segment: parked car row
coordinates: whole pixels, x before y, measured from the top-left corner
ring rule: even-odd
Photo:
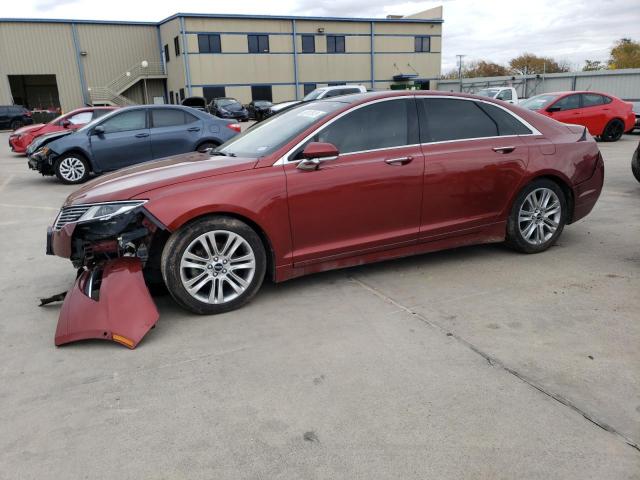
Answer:
[[[123,108],[108,113],[94,120],[75,131],[58,132],[42,139],[30,152],[28,162],[30,168],[38,171],[43,175],[56,175],[59,180],[67,184],[76,184],[84,182],[93,174],[99,174],[155,159],[188,152],[209,150],[222,144],[240,132],[240,126],[231,120],[221,119],[195,109],[182,106],[149,105]]]
[[[260,120],[264,119],[264,114],[273,103],[261,100],[252,101],[249,105],[244,105],[234,98],[228,97],[223,97],[215,98],[208,103],[206,98],[198,96],[186,97],[182,102],[182,105],[191,107],[211,114],[223,118],[232,119],[243,122],[251,119]]]

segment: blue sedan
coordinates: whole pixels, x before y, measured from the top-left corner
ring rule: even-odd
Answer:
[[[29,156],[29,167],[46,175],[56,175],[61,182],[68,184],[78,184],[86,181],[92,173],[99,174],[144,162],[191,151],[203,152],[220,145],[239,133],[240,125],[230,120],[221,119],[189,107],[173,105],[146,105],[119,109],[92,122],[77,131],[51,141]]]

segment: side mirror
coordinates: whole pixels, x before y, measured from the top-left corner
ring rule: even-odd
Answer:
[[[301,170],[309,171],[316,170],[319,168],[321,161],[331,160],[337,158],[339,154],[337,147],[330,143],[318,142],[310,142],[302,152],[301,155],[303,159],[299,162],[297,168]]]
[[[63,122],[62,120],[61,126],[66,129],[67,128],[68,128],[73,124],[68,120],[64,120]]]
[[[546,111],[551,113],[556,112],[561,110],[561,107],[557,106],[549,106]]]
[[[96,135],[101,136],[105,133],[105,130],[103,126],[99,125],[93,128],[95,129],[92,130],[92,134]]]

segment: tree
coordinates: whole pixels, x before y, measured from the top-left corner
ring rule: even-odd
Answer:
[[[538,74],[549,73],[566,72],[570,71],[569,66],[566,62],[559,62],[549,57],[540,57],[530,53],[524,53],[510,60],[509,65],[513,73],[521,75],[528,74]]]
[[[477,61],[473,61],[463,66],[462,73],[463,78],[487,77],[500,76],[505,76],[509,74],[509,70],[505,67],[496,63],[483,60],[479,60]],[[458,79],[459,73],[457,67],[456,69],[452,69],[441,76],[442,79]]]
[[[582,69],[582,71],[592,71],[603,70],[607,68],[607,64],[601,61],[597,60],[587,60],[589,59],[585,60],[585,64]]]
[[[640,68],[640,43],[634,41],[628,38],[622,38],[615,44],[610,53],[610,58],[608,62],[609,68],[613,69]]]

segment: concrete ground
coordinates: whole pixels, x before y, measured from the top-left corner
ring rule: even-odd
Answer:
[[[279,285],[267,284],[248,307],[215,318],[186,314],[167,297],[157,298],[161,320],[134,352],[111,342],[84,342],[56,349],[53,339],[60,304],[38,308],[38,298],[69,289],[75,276],[69,261],[44,255],[46,228],[72,189],[28,170],[24,158],[7,152],[7,133],[0,134],[0,339],[0,478],[15,479],[219,479],[226,478],[295,479],[334,478],[357,479],[640,479],[640,184],[632,177],[629,162],[640,135],[626,136],[615,144],[600,144],[607,166],[604,193],[591,216],[566,229],[556,247],[541,255],[519,255],[498,245],[466,248],[306,277]]]

